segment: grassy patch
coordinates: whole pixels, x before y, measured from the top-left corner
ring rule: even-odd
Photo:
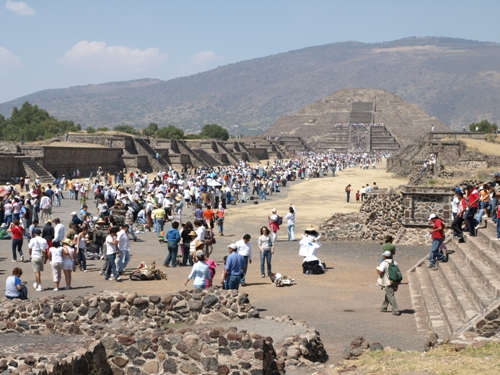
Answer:
[[[500,343],[490,343],[481,349],[469,348],[457,353],[451,345],[444,345],[435,350],[426,353],[416,352],[381,351],[369,352],[361,357],[356,361],[345,361],[334,369],[334,374],[344,374],[373,375],[378,374],[391,375],[395,375],[408,372],[422,372],[426,371],[441,375],[468,375],[472,374],[491,375],[500,373]],[[356,365],[356,372],[347,370],[350,366]]]
[[[474,139],[459,139],[466,144],[468,148],[474,151],[480,152],[486,155],[500,156],[500,147],[498,147],[498,142],[499,144],[500,140],[496,135],[491,137],[492,141],[486,141]]]

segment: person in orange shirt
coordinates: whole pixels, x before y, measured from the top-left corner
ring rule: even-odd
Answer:
[[[216,214],[214,212],[211,208],[211,205],[207,205],[207,209],[203,212],[203,217],[205,220],[212,236],[213,235],[212,231],[214,227],[215,218]]]

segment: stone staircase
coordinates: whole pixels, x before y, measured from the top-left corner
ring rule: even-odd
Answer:
[[[49,172],[42,166],[32,158],[23,158],[22,163],[25,170],[25,175],[30,177],[33,182],[37,176],[42,183],[52,183],[54,180],[54,176]]]
[[[156,160],[156,151],[150,146],[148,142],[141,138],[134,137],[135,148],[138,154],[147,156],[150,164],[153,170],[156,171],[167,170],[170,164],[161,156]]]
[[[477,237],[466,237],[466,243],[460,243],[454,239],[448,244],[449,260],[445,263],[437,263],[437,270],[427,269],[428,263],[427,256],[407,272],[412,301],[418,330],[423,333],[435,332],[442,343],[458,337],[468,331],[474,331],[485,337],[490,337],[500,332],[500,326],[497,320],[500,307],[500,241],[496,240],[496,225],[490,219],[486,219],[486,227],[480,228]]]

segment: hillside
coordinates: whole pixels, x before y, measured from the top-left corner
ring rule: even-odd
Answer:
[[[457,130],[463,126],[478,120],[500,121],[500,109],[497,105],[497,99],[500,95],[500,44],[445,38],[409,38],[395,41],[373,44],[346,42],[312,47],[232,64],[192,76],[165,81],[148,79],[41,91],[0,105],[0,113],[9,117],[13,107],[28,101],[45,109],[56,118],[72,120],[83,125],[113,126],[119,124],[143,126],[153,121],[161,125],[174,124],[188,130],[196,130],[207,123],[217,123],[226,127],[233,133],[253,134],[264,131],[283,114],[292,113],[305,106],[344,88],[362,87],[383,89],[402,97],[406,101],[418,105],[429,115],[438,117],[443,123]]]

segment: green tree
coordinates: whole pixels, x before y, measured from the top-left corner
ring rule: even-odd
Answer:
[[[225,141],[229,138],[229,134],[227,130],[224,128],[216,124],[206,124],[202,129],[200,133],[203,137],[220,139]]]
[[[89,126],[86,128],[86,132],[90,134],[92,134],[96,132],[96,130],[93,126]]]
[[[173,125],[169,125],[161,128],[156,131],[156,135],[158,138],[173,139],[179,139],[183,138],[184,134],[183,130]]]
[[[98,132],[106,132],[110,130],[108,127],[99,127],[95,130]]]
[[[138,135],[138,131],[133,127],[129,125],[119,125],[114,127],[113,126],[113,130],[130,134],[134,135]]]
[[[25,102],[20,109],[14,107],[10,119],[5,119],[2,115],[0,118],[0,137],[4,139],[16,141],[23,139],[26,141],[41,140],[46,139],[68,132],[74,132],[78,130],[73,121],[60,121],[49,115],[47,111],[39,108],[38,106],[32,106],[29,102]]]
[[[486,120],[482,120],[481,122],[477,123],[473,123],[469,125],[469,129],[472,133],[476,131],[476,127],[478,128],[478,132],[488,133],[488,134],[497,132],[498,128],[497,124],[493,123],[490,123],[490,122]]]

